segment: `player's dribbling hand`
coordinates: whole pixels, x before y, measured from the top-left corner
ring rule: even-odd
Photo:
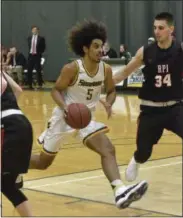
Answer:
[[[112,108],[111,104],[107,103],[109,102],[103,101],[101,98],[100,101],[102,105],[103,105],[107,113],[108,119],[111,117],[112,113]]]

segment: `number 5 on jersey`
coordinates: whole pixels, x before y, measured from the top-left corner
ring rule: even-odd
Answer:
[[[171,87],[172,84],[171,79],[171,75],[169,74],[164,75],[166,76],[162,75],[157,75],[155,78],[156,81],[155,86],[159,88],[163,86],[164,85],[168,86],[166,87]]]
[[[87,94],[87,98],[85,99],[90,100],[92,99],[93,91],[95,89],[88,89]]]

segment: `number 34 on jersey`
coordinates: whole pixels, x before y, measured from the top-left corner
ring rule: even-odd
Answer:
[[[171,74],[167,74],[165,75],[157,75],[155,78],[155,86],[158,88],[165,86],[167,87],[171,87],[172,85],[171,78]]]
[[[166,87],[170,87],[172,86],[171,75],[169,71],[169,67],[168,64],[164,64],[166,65],[157,65],[157,71],[158,75],[155,76],[155,85],[157,88]]]

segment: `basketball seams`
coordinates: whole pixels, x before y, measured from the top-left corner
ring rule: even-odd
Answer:
[[[72,117],[73,111],[71,108],[72,108],[71,106],[69,109],[69,119],[72,120],[72,125],[74,123],[75,124],[76,123],[74,117],[73,115]],[[76,104],[72,104],[72,106],[74,106],[76,108],[78,108]],[[74,109],[74,111],[75,111],[75,110]],[[76,129],[77,129],[77,128],[76,127]]]
[[[92,118],[92,116],[91,111],[89,109],[88,111],[90,118],[90,122]]]
[[[81,110],[78,104],[76,104],[77,107],[79,111],[81,123],[81,126],[83,126],[83,121],[82,117]]]
[[[73,103],[68,106],[68,113],[65,119],[66,123],[71,127],[74,129],[82,129],[86,127],[90,123],[92,116],[91,117],[91,112],[87,106],[83,104],[79,103]]]

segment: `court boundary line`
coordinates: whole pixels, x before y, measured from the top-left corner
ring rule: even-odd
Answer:
[[[44,191],[42,190],[36,190],[28,188],[24,188],[24,190],[28,190],[29,191],[43,193],[52,195],[65,197],[79,199],[83,201],[87,201],[101,204],[108,205],[116,207],[114,203],[105,202],[101,201],[93,200],[81,197],[77,197],[70,195],[56,193]],[[149,213],[156,213],[164,215],[169,215],[175,217],[181,217],[181,216],[173,214],[166,213],[162,212],[152,211],[154,210],[143,209],[131,206],[127,208],[138,210],[137,211],[143,210],[141,211],[147,211]],[[127,217],[125,216],[120,216],[123,217]],[[138,214],[137,216],[139,216]],[[106,217],[105,215],[104,217]]]
[[[37,187],[32,186],[33,187],[25,188],[23,189],[28,190],[35,191],[43,193],[51,194],[59,196],[72,197],[70,198],[81,199],[86,200],[92,202],[96,202],[111,205],[115,205],[112,203],[108,202],[98,201],[86,198],[64,194],[57,193],[44,191],[45,190],[41,190],[33,189]],[[140,169],[147,170],[151,168],[161,168],[166,166],[182,164],[182,161],[178,161],[180,162],[177,162],[159,165],[155,166],[151,166],[142,168]],[[148,210],[140,208],[132,207],[128,207],[133,209],[145,211],[158,214],[171,215],[178,217],[180,217],[180,215],[171,214],[164,212],[160,212],[152,210]],[[75,180],[71,180],[60,182],[58,182],[58,184],[65,183],[73,182],[83,180],[85,180],[98,177],[106,177],[103,175],[97,175],[99,176],[85,177],[80,179],[80,178]],[[57,185],[57,183],[54,184],[50,183],[51,184],[47,184],[40,186],[40,187],[51,185]],[[124,171],[120,171],[120,173],[124,173]],[[144,213],[143,215],[140,216],[144,216]],[[137,216],[139,216],[138,214]]]
[[[82,145],[79,144],[81,143],[74,143],[74,145],[75,146],[65,147],[61,148],[61,150],[76,149],[82,149],[87,148],[83,145]],[[116,147],[126,147],[130,145],[134,145],[133,146],[137,144],[133,143],[126,143],[114,144],[114,143],[112,144]],[[181,143],[177,142],[176,143],[168,142],[170,143],[166,142],[163,142],[158,144],[159,145],[178,145],[180,144],[181,146]],[[40,152],[40,148],[38,146],[37,148],[33,148],[34,153],[36,154]],[[81,145],[79,146],[78,147],[74,147],[76,146],[78,146],[76,145]],[[65,146],[68,145],[67,143]]]
[[[105,178],[105,175],[103,174],[99,174],[101,175],[93,176],[89,176],[81,178],[74,179],[63,181],[58,182],[54,183],[46,183],[48,184],[33,186],[29,188],[39,188],[43,187],[52,186],[56,185],[69,183],[81,181],[92,179],[100,178],[102,178],[100,177]],[[153,166],[149,166],[140,168],[140,170],[146,170],[158,168],[162,168],[164,167],[171,166],[175,165],[182,164],[182,161],[178,161],[180,162],[173,162],[175,163],[171,162],[173,163],[164,164]],[[120,170],[120,174],[126,173],[125,172],[125,170],[121,171]],[[60,177],[62,177],[61,175]]]
[[[30,179],[24,181],[26,182],[30,182],[32,181],[44,179],[57,177],[61,176],[65,176],[75,174],[84,173],[100,170],[102,170],[102,168],[96,168],[98,169],[94,169],[82,171],[73,172],[71,173],[61,174],[49,176],[44,177],[40,178]],[[170,156],[168,157],[153,159],[147,161],[153,162],[154,160],[154,162],[160,160],[164,160],[172,158],[181,157],[183,158],[182,155],[177,155],[173,156]],[[122,165],[118,165],[118,167],[126,166],[129,164],[120,164]],[[42,170],[30,169],[28,169],[32,171],[33,170],[40,171]]]
[[[109,138],[111,141],[122,140],[136,140],[136,137],[117,137],[113,138],[109,137]],[[167,136],[174,136],[174,134],[165,134],[160,138],[163,138]],[[72,142],[72,145],[77,145],[83,143],[81,142]],[[121,145],[119,144],[124,145],[124,143],[112,143],[115,145]],[[166,142],[168,144],[174,144],[173,142]],[[181,142],[176,142],[175,144],[180,144],[179,143],[181,144]],[[157,143],[160,144],[165,144],[165,142],[161,142],[162,143]],[[82,145],[81,147],[87,147],[83,145]],[[71,143],[67,143],[65,144],[69,144]],[[126,144],[125,142],[126,145],[130,145],[128,144]],[[136,143],[132,144],[133,145]],[[62,149],[64,149],[63,147]]]

